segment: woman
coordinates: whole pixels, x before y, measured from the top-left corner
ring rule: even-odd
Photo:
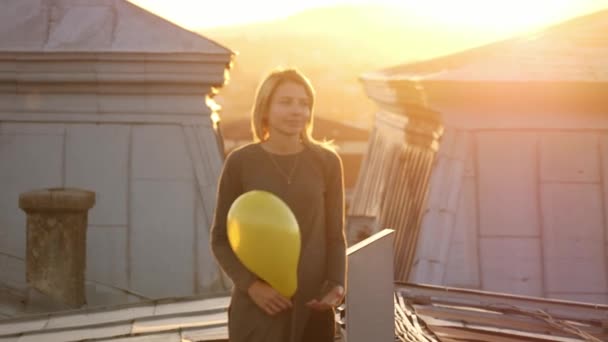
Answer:
[[[231,341],[303,341],[334,341],[334,309],[344,297],[346,268],[346,245],[344,233],[344,192],[341,160],[335,152],[312,138],[314,91],[306,77],[294,69],[274,71],[260,84],[252,113],[252,126],[255,142],[230,153],[226,159],[219,183],[217,203],[211,237],[212,250],[221,267],[232,280],[234,284],[229,312],[229,336]],[[298,288],[293,298],[286,298],[246,268],[238,259],[228,244],[226,229],[226,215],[233,201],[240,195],[251,190],[264,190],[276,194],[291,208],[299,224],[301,235],[301,251],[298,269]]]

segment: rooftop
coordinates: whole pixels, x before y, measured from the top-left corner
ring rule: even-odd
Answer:
[[[363,79],[405,79],[415,81],[508,81],[521,82],[538,81],[542,82],[563,81],[608,82],[608,34],[608,9],[565,22],[534,33],[519,36],[462,52],[422,62],[404,64],[364,75]]]
[[[29,0],[3,2],[0,14],[0,49],[4,52],[84,52],[88,53],[103,52],[168,53],[201,53],[211,55],[229,55],[233,52],[219,44],[171,23],[136,6],[125,0],[51,1]]]

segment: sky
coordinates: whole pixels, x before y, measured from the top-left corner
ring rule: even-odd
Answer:
[[[313,0],[299,1],[277,0],[139,0],[128,0],[133,3],[182,26],[191,30],[263,21],[282,18],[306,9],[343,4],[383,4],[400,7],[413,13],[421,19],[443,26],[459,26],[485,30],[513,32],[537,28],[602,9],[608,9],[608,0],[439,0]]]

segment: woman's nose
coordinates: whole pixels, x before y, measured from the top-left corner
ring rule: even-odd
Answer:
[[[293,106],[292,104],[292,108],[291,112],[296,115],[304,115],[306,114],[308,109],[307,106],[302,105],[298,104],[294,104]]]

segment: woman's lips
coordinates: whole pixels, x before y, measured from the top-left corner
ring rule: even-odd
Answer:
[[[286,124],[290,126],[302,126],[304,125],[304,121],[298,120],[291,120],[289,121],[285,121]]]

